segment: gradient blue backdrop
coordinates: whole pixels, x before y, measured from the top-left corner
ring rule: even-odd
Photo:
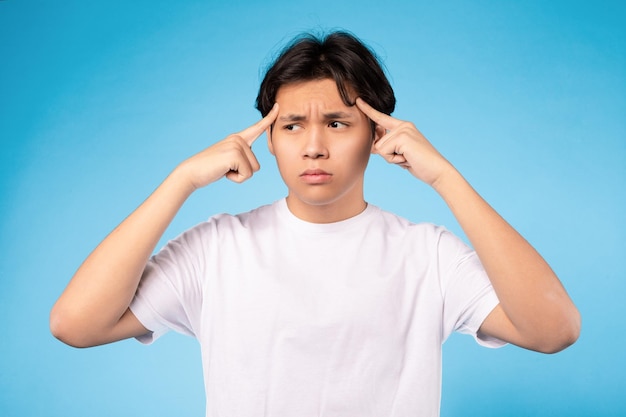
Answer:
[[[339,28],[351,30],[372,46],[385,62],[398,98],[396,117],[412,120],[494,206],[537,247],[553,266],[583,314],[584,326],[579,343],[558,355],[543,355],[509,346],[496,351],[478,347],[469,337],[453,336],[445,345],[442,416],[617,416],[626,414],[625,312],[626,106],[626,10],[624,1],[383,1],[379,0],[313,1],[32,1],[0,0],[0,317],[0,416],[203,416],[204,396],[198,345],[190,338],[172,334],[147,348],[132,340],[87,350],[72,349],[55,340],[48,331],[48,311],[78,266],[98,242],[152,191],[180,160],[259,119],[253,106],[262,70],[283,43],[301,30]],[[263,136],[254,146],[263,169],[243,186],[221,181],[193,195],[163,237],[167,239],[214,213],[243,211],[286,195]],[[460,234],[459,227],[434,192],[376,156],[367,172],[366,199],[412,220],[442,223]]]

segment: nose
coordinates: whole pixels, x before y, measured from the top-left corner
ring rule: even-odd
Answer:
[[[326,139],[324,129],[316,126],[309,129],[305,137],[305,141],[303,147],[303,158],[319,159],[323,159],[328,157],[329,153],[328,148],[326,143]]]

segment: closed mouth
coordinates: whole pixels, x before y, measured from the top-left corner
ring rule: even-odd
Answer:
[[[305,170],[301,175],[302,176],[328,176],[332,174],[320,169],[307,169],[309,170]]]

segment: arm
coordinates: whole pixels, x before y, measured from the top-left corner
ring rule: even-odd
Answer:
[[[219,142],[181,163],[147,199],[100,243],[79,268],[62,294],[53,307],[50,317],[50,325],[53,335],[67,344],[78,347],[94,346],[144,334],[148,331],[129,310],[129,306],[138,287],[144,267],[162,235],[186,199],[197,189],[216,181],[224,176],[235,182],[242,182],[249,178],[260,168],[251,148],[252,144],[273,122],[277,114],[277,105],[267,116],[252,126]]]
[[[473,246],[482,263],[499,299],[500,303],[483,322],[479,333],[498,338],[525,348],[550,353],[559,351],[574,343],[580,333],[580,315],[557,277],[549,266],[530,244],[492,208],[480,196],[451,164],[445,160],[413,125],[377,111],[362,100],[357,98],[358,107],[380,127],[382,136],[374,145],[373,150],[389,162],[402,166],[414,176],[432,186],[448,205]]]

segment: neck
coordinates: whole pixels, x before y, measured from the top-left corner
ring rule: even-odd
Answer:
[[[317,204],[312,204],[305,202],[290,194],[286,197],[287,205],[292,214],[302,220],[312,223],[332,223],[337,222],[351,218],[363,212],[367,206],[367,204],[361,195],[361,199],[353,199],[348,203],[339,201]]]

